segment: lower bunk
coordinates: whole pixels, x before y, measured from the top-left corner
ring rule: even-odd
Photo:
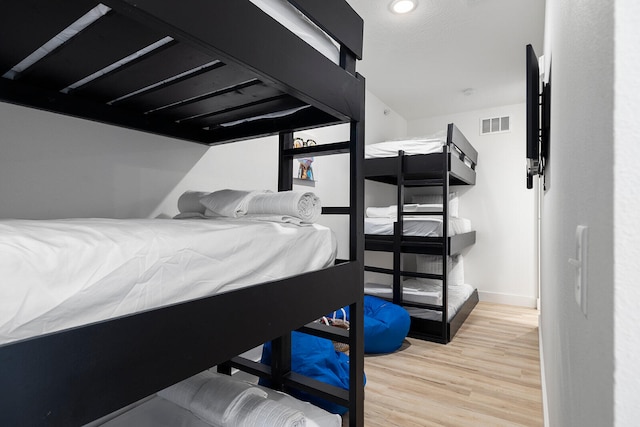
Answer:
[[[457,298],[449,304],[449,311],[445,339],[442,338],[442,313],[415,307],[405,307],[410,314],[411,318],[411,324],[409,336],[416,338],[446,343],[451,341],[479,301],[478,293],[477,289],[469,287],[471,291],[466,299]]]
[[[0,322],[0,425],[84,425],[215,366],[241,365],[234,357],[260,344],[273,340],[273,363],[258,370],[278,390],[303,389],[348,408],[351,425],[361,425],[363,409],[364,365],[361,315],[354,316],[350,331],[337,338],[349,343],[349,390],[333,387],[290,371],[290,333],[308,324],[339,307],[348,306],[356,314],[362,314],[361,264],[357,261],[335,261],[335,245],[327,230],[315,225],[306,227],[262,221],[208,220],[135,220],[135,230],[130,221],[100,220],[89,226],[90,220],[66,221],[0,221],[0,267],[3,275]],[[280,240],[262,231],[271,227],[297,236],[292,242],[281,241],[282,247],[270,261],[257,256]],[[325,259],[301,263],[285,254],[299,255],[296,241],[315,242],[314,254],[323,253]],[[242,248],[252,250],[248,258],[260,261],[253,268],[239,253]],[[135,300],[113,298],[117,286]],[[223,242],[232,248],[233,256],[218,251]],[[160,302],[151,300],[160,293],[170,297]],[[249,233],[241,232],[240,222],[253,228]],[[72,224],[77,234],[60,233]],[[302,270],[282,269],[286,266],[304,266]],[[171,289],[170,283],[189,285]],[[131,279],[134,271],[142,273]],[[130,280],[137,286],[127,287]]]
[[[465,282],[463,256],[459,253],[446,257],[447,274],[443,275],[443,256],[424,253],[430,248],[427,241],[415,241],[412,246],[402,244],[402,248],[410,252],[394,255],[395,268],[389,269],[365,266],[366,275],[364,291],[366,295],[376,296],[403,306],[411,317],[409,336],[436,342],[449,343],[478,302],[478,292],[473,286]],[[462,238],[461,247],[467,239],[475,242],[475,232],[454,236],[450,239]],[[367,248],[379,248],[372,244],[376,239],[367,240]],[[387,280],[377,276],[393,276],[393,283],[389,284]],[[412,250],[421,250],[423,253],[413,253]],[[448,319],[443,325],[443,318]],[[450,248],[459,245],[449,245]]]
[[[443,337],[442,312],[442,297],[441,286],[427,288],[408,279],[403,285],[403,298],[402,305],[409,314],[411,319],[411,323],[408,335],[415,338],[444,343],[450,342],[478,302],[478,291],[469,284],[455,285],[450,285],[448,289],[448,307],[446,336]],[[367,283],[365,287],[365,294],[393,301],[392,290],[389,286]],[[424,306],[434,307],[429,309]]]
[[[84,427],[108,427],[209,427],[213,425],[243,425],[257,427],[291,426],[322,427],[341,427],[342,419],[339,415],[331,413],[309,403],[296,399],[285,393],[225,376],[206,371],[178,384],[185,386],[181,389],[170,388],[140,402],[112,417],[107,417]],[[212,395],[219,399],[213,403],[209,399]]]

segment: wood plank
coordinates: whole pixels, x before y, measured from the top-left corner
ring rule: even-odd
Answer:
[[[542,426],[543,422],[538,343],[538,329],[537,310],[480,302],[449,344],[445,345],[408,338],[399,351],[388,355],[369,356],[365,358],[366,385],[365,390],[365,423],[368,427],[453,426]]]

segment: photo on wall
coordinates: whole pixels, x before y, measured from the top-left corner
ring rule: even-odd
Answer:
[[[314,157],[306,157],[302,158],[298,158],[294,165],[293,177],[297,179],[312,182],[316,181],[316,176],[313,167]],[[315,146],[317,141],[311,135],[300,133],[296,133],[293,144],[294,148],[301,148]]]

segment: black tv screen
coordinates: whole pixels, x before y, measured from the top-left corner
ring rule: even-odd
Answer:
[[[527,188],[532,188],[533,183],[532,179],[533,175],[537,175],[540,161],[540,85],[538,60],[532,45],[526,45],[526,146],[527,168]]]

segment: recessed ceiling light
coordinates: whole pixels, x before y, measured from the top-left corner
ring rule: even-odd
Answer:
[[[400,14],[404,14],[413,11],[417,6],[417,0],[393,0],[390,5],[390,10],[395,13]]]

